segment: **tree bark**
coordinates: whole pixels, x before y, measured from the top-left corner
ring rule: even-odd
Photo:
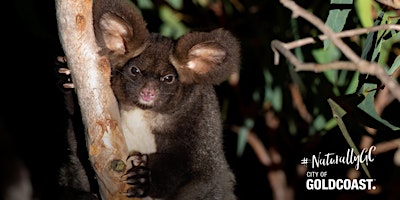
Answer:
[[[56,0],[56,14],[60,39],[67,61],[68,67],[71,71],[71,75],[77,95],[82,115],[82,119],[85,126],[86,143],[88,150],[91,163],[96,173],[102,199],[111,200],[128,199],[120,193],[126,191],[127,185],[119,180],[125,171],[126,165],[125,160],[128,154],[124,137],[119,126],[119,112],[117,103],[110,86],[110,68],[108,60],[104,57],[100,57],[97,53],[99,49],[96,43],[93,29],[92,10],[92,0]]]

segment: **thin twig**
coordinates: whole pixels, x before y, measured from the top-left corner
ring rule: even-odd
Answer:
[[[400,9],[400,0],[376,0],[376,1],[386,5],[395,9]]]
[[[334,44],[353,64],[341,62],[339,63],[322,64],[308,63],[304,64],[295,57],[289,50],[285,48],[284,43],[277,40],[272,41],[271,44],[273,50],[275,54],[274,61],[275,65],[279,63],[279,56],[278,51],[282,53],[298,70],[306,69],[309,70],[314,67],[318,67],[324,70],[340,67],[334,64],[342,64],[341,67],[351,68],[347,70],[357,70],[361,73],[374,75],[378,77],[385,85],[390,91],[395,98],[400,101],[400,88],[399,84],[386,73],[385,69],[378,64],[374,62],[369,62],[360,58],[351,48],[347,45],[322,21],[317,17],[311,13],[299,6],[291,0],[280,0],[281,3],[286,7],[292,10],[294,17],[300,16],[307,20],[319,29]]]
[[[386,25],[382,25],[364,28],[353,29],[340,32],[336,33],[334,33],[335,37],[342,38],[348,37],[355,36],[368,33],[371,32],[375,32],[381,30],[395,30],[400,31],[400,25],[390,24],[384,24]],[[287,49],[293,49],[299,47],[304,46],[308,44],[312,44],[316,42],[314,38],[310,37],[308,37],[291,42],[287,43],[283,43],[283,46]],[[318,38],[321,41],[329,39],[328,36],[324,35],[319,35]]]
[[[248,144],[252,147],[255,153],[261,164],[262,164],[267,167],[270,166],[271,166],[272,163],[271,158],[268,151],[265,147],[261,141],[254,132],[250,131],[247,134],[247,140]],[[240,133],[239,132],[240,127],[236,126],[232,126],[232,131],[236,133]]]
[[[312,123],[313,119],[312,115],[308,112],[307,108],[300,93],[298,86],[294,84],[290,84],[289,87],[292,97],[294,105],[295,105],[299,113],[303,120],[304,120],[308,123]]]

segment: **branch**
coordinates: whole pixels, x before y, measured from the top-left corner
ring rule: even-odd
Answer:
[[[374,32],[382,30],[395,30],[400,31],[400,25],[388,24],[383,24],[385,25],[380,25],[371,27],[348,30],[336,33],[334,33],[334,36],[340,38],[355,36],[365,34],[370,32]],[[312,44],[316,42],[314,38],[310,37],[306,38],[287,43],[283,43],[284,48],[289,49],[289,50],[309,44]],[[324,40],[329,39],[327,35],[319,35],[318,38],[322,41]]]
[[[376,0],[376,1],[386,5],[395,9],[400,9],[400,0]]]
[[[271,147],[270,150],[267,150],[262,142],[256,134],[250,130],[247,134],[247,142],[252,148],[261,164],[269,168],[268,173],[268,179],[272,189],[273,193],[273,200],[284,200],[293,199],[293,189],[288,186],[287,179],[285,172],[280,165],[282,165],[282,159],[280,154],[275,148]],[[231,129],[234,132],[238,134],[240,127],[236,126],[232,126]]]
[[[110,67],[108,62],[104,57],[100,57],[97,53],[98,49],[93,31],[92,16],[92,0],[56,0],[56,14],[60,39],[67,60],[71,75],[78,98],[84,124],[86,129],[85,133],[87,146],[91,163],[96,173],[102,199],[109,200],[127,199],[121,192],[126,190],[126,185],[119,180],[125,169],[126,165],[122,159],[127,157],[127,147],[119,128],[119,116],[117,103],[110,85]]]
[[[318,18],[314,15],[301,7],[291,0],[280,0],[281,3],[286,7],[292,10],[294,17],[300,16],[304,18],[319,29],[338,49],[352,62],[337,62],[325,64],[321,64],[309,63],[304,64],[295,57],[285,46],[282,42],[275,40],[271,42],[271,46],[275,54],[274,61],[275,65],[279,63],[279,57],[278,50],[296,67],[296,70],[311,70],[316,71],[332,69],[336,69],[357,70],[361,73],[374,75],[378,77],[385,85],[390,91],[394,97],[400,101],[400,87],[396,80],[392,79],[386,72],[385,69],[378,64],[374,62],[369,62],[360,58],[352,49],[348,46],[328,27]],[[394,29],[399,29],[400,25],[393,25]]]
[[[313,119],[312,115],[308,112],[306,105],[305,105],[302,97],[298,87],[296,84],[290,84],[289,87],[290,91],[292,96],[293,102],[299,113],[302,118],[308,123],[312,123]]]

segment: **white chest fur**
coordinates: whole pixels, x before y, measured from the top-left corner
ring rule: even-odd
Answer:
[[[145,154],[154,153],[157,149],[155,141],[155,137],[151,130],[151,124],[152,118],[151,120],[148,112],[140,109],[133,109],[128,111],[121,110],[121,126],[127,145],[129,152],[136,151]]]

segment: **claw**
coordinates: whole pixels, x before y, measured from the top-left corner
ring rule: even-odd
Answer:
[[[62,84],[64,88],[65,88],[69,89],[74,88],[74,84],[72,82],[71,78],[69,77],[71,73],[71,71],[67,68],[62,67],[58,69],[58,73],[63,74],[66,76],[67,76],[67,80],[65,80],[69,82],[67,83]]]
[[[129,156],[127,160],[128,160],[129,163],[129,159],[130,160],[133,166],[146,166],[148,158],[146,154],[142,154],[138,152],[135,153]]]
[[[70,88],[68,89],[73,88],[74,88],[74,84],[72,83],[67,83],[63,84],[64,89],[65,88]]]
[[[58,73],[65,74],[66,75],[70,75],[70,70],[67,68],[59,68]]]
[[[57,61],[62,63],[66,63],[67,61],[65,56],[57,56]]]

